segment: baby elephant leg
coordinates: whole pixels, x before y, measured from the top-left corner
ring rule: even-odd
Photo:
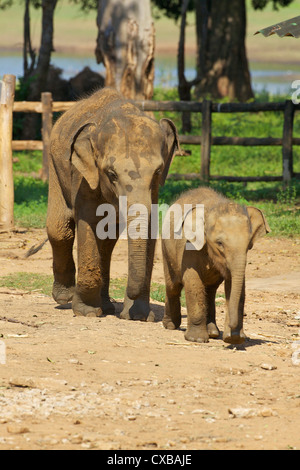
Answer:
[[[206,291],[207,311],[207,327],[210,339],[211,338],[218,338],[220,334],[220,332],[217,326],[216,321],[216,317],[215,298],[217,289],[219,285],[218,283],[217,285],[209,286],[206,287]]]
[[[187,312],[187,316],[188,320],[187,325],[187,330],[185,334],[185,339],[189,341],[200,342],[208,342],[209,338],[209,335],[207,327],[207,316],[206,297],[205,288],[196,271],[189,269],[185,273],[183,278],[186,298]]]
[[[171,330],[179,328],[181,321],[181,311],[180,296],[182,288],[182,284],[176,283],[178,284],[170,284],[166,286],[166,290],[165,311],[163,320],[163,324],[166,329],[171,329]]]

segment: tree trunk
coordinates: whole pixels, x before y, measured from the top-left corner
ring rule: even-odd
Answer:
[[[47,80],[51,57],[51,53],[53,52],[53,37],[54,27],[53,25],[54,13],[57,2],[57,0],[42,0],[42,26],[41,45],[36,69],[34,70],[32,74],[35,78],[32,83],[28,100],[40,100],[42,91],[48,91],[45,89]]]
[[[180,34],[178,48],[177,64],[178,76],[178,87],[179,97],[181,101],[191,101],[191,89],[193,85],[192,82],[187,81],[185,75],[185,36],[186,18],[188,6],[190,0],[183,0],[182,3],[181,17]],[[191,124],[191,115],[187,112],[182,112],[182,132],[184,133],[191,132],[192,125]]]
[[[27,99],[29,101],[40,101],[42,92],[47,91],[46,88],[47,79],[50,65],[51,55],[53,51],[53,38],[54,28],[53,24],[55,8],[58,0],[42,0],[42,25],[41,44],[36,68],[32,70],[31,74],[28,77],[30,81],[29,92]],[[23,129],[23,139],[28,139],[35,138],[35,133],[37,129],[38,116],[33,114],[27,114],[24,120]]]
[[[30,0],[25,1],[24,24],[24,33],[23,56],[23,75],[25,79],[32,73],[35,64],[36,56],[35,52],[32,48],[31,40],[30,23]],[[32,62],[28,65],[28,53]]]
[[[202,78],[197,88],[197,96],[204,96],[208,94],[214,98],[221,98],[226,96],[232,99],[237,99],[240,101],[246,101],[253,97],[247,59],[245,45],[246,21],[246,13],[245,0],[223,0],[222,2],[215,0],[195,0],[196,9],[196,13],[198,53],[197,61],[198,75]]]
[[[150,0],[99,0],[98,7],[98,15],[97,19],[98,33],[96,51],[97,63],[103,62],[106,68],[106,86],[116,87],[126,98],[133,99],[151,99],[153,95],[154,69],[154,55],[155,35],[154,26],[151,15]]]

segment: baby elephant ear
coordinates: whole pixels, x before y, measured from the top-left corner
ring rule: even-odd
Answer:
[[[93,133],[95,130],[96,125],[92,123],[88,123],[81,127],[78,131],[74,137],[73,142],[71,148],[71,162],[80,173],[84,177],[88,183],[91,189],[94,190],[98,187],[99,183],[99,170],[96,163],[96,158],[95,154],[94,145]]]
[[[160,120],[160,126],[165,136],[165,147],[163,153],[164,162],[164,166],[160,182],[161,186],[163,186],[167,177],[170,166],[175,155],[176,151],[180,149],[178,133],[175,125],[170,119],[164,118]]]
[[[260,209],[251,206],[247,206],[247,210],[251,223],[251,246],[252,248],[254,242],[259,238],[270,232],[271,232],[271,230],[265,217],[263,213]]]
[[[195,250],[200,251],[203,247],[205,243],[204,226],[204,205],[198,205],[188,211],[185,215],[184,222],[183,221],[184,238],[187,240],[186,247],[187,250]]]

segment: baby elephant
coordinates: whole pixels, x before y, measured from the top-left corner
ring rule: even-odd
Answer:
[[[185,336],[186,340],[200,342],[208,342],[209,338],[218,338],[220,333],[216,324],[215,313],[215,295],[218,287],[225,279],[225,291],[227,308],[223,338],[226,343],[235,344],[244,343],[245,337],[243,330],[243,317],[245,297],[245,273],[247,253],[257,239],[271,231],[262,212],[257,208],[240,206],[212,190],[207,188],[199,188],[184,193],[169,210],[164,220],[163,229],[162,244],[166,290],[166,302],[163,323],[166,329],[177,329],[181,323],[180,294],[183,286],[185,290],[188,322]],[[178,211],[183,214],[183,218],[175,215]],[[170,229],[170,237],[166,236],[166,229]]]

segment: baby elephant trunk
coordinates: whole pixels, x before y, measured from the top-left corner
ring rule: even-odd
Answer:
[[[229,313],[229,327],[233,330],[241,329],[243,325],[243,314],[244,296],[245,274],[246,262],[246,258],[242,258],[235,262],[235,266],[231,271],[231,289],[229,303],[228,307]]]

